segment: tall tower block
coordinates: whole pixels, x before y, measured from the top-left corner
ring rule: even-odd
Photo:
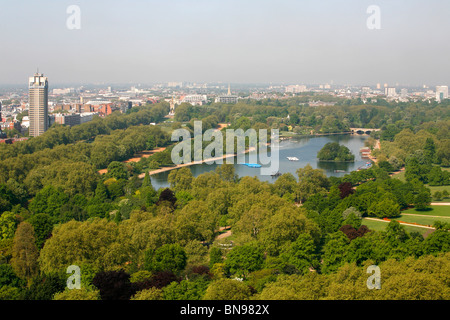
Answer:
[[[48,128],[49,119],[48,116],[48,84],[47,77],[44,77],[43,74],[35,73],[33,77],[29,77],[29,120],[30,118],[29,136],[36,137],[44,133]]]

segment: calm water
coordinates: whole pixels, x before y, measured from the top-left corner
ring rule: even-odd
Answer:
[[[367,159],[362,159],[359,151],[361,147],[364,147],[364,143],[368,136],[364,135],[356,135],[347,134],[343,135],[334,135],[314,137],[305,137],[287,140],[280,142],[278,150],[279,152],[279,173],[291,173],[297,178],[296,170],[309,164],[314,168],[324,169],[327,176],[341,176],[347,173],[337,173],[333,170],[343,170],[347,172],[353,171],[367,162]],[[355,162],[340,163],[332,162],[319,162],[317,158],[318,151],[328,142],[337,142],[348,147],[355,156]],[[240,177],[245,176],[256,176],[259,180],[273,182],[277,179],[269,175],[260,175],[260,168],[250,168],[242,164],[237,164],[237,159],[235,158],[234,164],[236,172]],[[156,174],[151,176],[152,183],[155,189],[167,187],[170,185],[167,181],[168,176],[171,171]],[[206,172],[215,170],[218,164],[197,164],[189,167],[194,177]],[[286,157],[297,157],[300,161],[289,161]],[[250,155],[246,155],[246,161],[247,163]]]

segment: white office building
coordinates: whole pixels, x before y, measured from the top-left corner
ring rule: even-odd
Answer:
[[[439,102],[443,100],[444,99],[448,99],[448,86],[437,86],[436,89],[436,100]]]

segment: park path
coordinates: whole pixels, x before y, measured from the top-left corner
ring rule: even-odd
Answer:
[[[417,224],[408,223],[404,222],[398,222],[402,225],[406,225],[408,226],[419,227],[428,229],[432,229],[434,230],[435,228],[423,225]],[[386,220],[375,218],[373,218],[365,217],[365,219],[377,221],[384,222],[388,223],[392,221],[390,220]]]
[[[417,216],[427,217],[438,218],[449,218],[450,220],[450,216],[442,216],[426,215],[416,214],[406,213],[402,213],[402,215]]]
[[[216,240],[225,238],[231,236],[232,232],[230,228],[232,227],[229,226],[225,226],[227,227],[220,227],[218,231],[229,230],[227,231],[226,232],[219,235],[215,238]]]

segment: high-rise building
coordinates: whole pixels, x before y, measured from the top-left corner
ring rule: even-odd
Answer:
[[[393,97],[397,95],[396,92],[396,88],[392,87],[386,87],[385,90],[385,95],[389,97]]]
[[[448,86],[437,86],[436,89],[436,100],[440,102],[441,101],[444,99],[448,99]]]
[[[44,77],[43,74],[35,73],[33,77],[29,77],[29,116],[30,122],[29,131],[29,135],[35,137],[40,135],[44,133],[48,128],[49,119],[48,116],[48,84],[47,77]]]

